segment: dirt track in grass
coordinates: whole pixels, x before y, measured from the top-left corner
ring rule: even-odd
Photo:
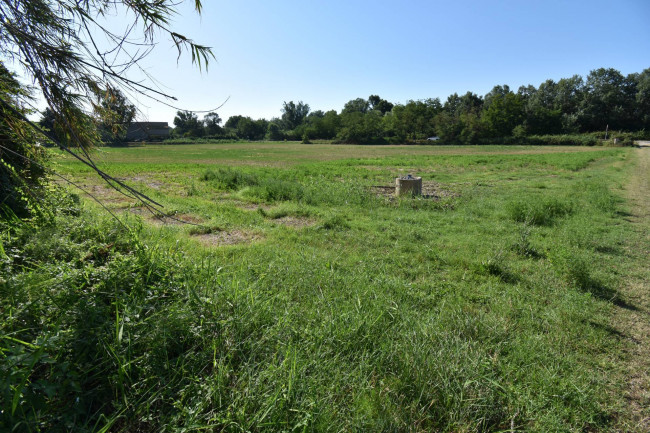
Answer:
[[[628,339],[626,358],[627,362],[623,367],[627,385],[625,391],[628,403],[627,412],[619,419],[618,432],[650,432],[650,147],[641,147],[634,152],[638,161],[626,190],[630,205],[630,214],[627,219],[633,224],[637,235],[634,243],[628,246],[628,256],[642,264],[641,268],[627,276],[627,281],[623,289],[623,296],[635,309],[619,309],[615,318],[615,325]]]

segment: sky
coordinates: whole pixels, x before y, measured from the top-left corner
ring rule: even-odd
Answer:
[[[281,116],[282,101],[304,101],[314,110],[341,110],[346,101],[375,94],[394,103],[438,97],[444,102],[449,94],[470,91],[483,96],[498,84],[508,84],[514,91],[521,85],[538,85],[548,79],[557,80],[577,74],[586,77],[591,70],[602,67],[614,68],[627,75],[650,67],[650,0],[585,1],[579,0],[475,0],[407,0],[397,1],[337,0],[321,1],[277,0],[273,1],[251,0],[223,1],[203,0],[203,13],[198,17],[191,1],[181,4],[171,26],[176,31],[212,48],[215,56],[206,71],[193,66],[187,54],[179,59],[171,41],[161,35],[158,46],[140,65],[157,80],[163,90],[177,97],[176,107],[198,111],[209,110],[224,104],[217,112],[224,121],[233,114],[268,119]],[[145,98],[135,101],[141,112],[141,120],[173,122],[176,110]]]

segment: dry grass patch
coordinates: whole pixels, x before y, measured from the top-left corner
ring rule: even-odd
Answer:
[[[171,225],[194,224],[202,224],[205,220],[192,214],[178,214],[176,215],[150,215],[149,221],[155,225]]]
[[[151,179],[150,177],[146,176],[135,176],[135,177],[124,179],[125,180],[136,182],[139,182],[144,184],[148,187],[156,190],[160,190],[161,188],[162,187],[167,185],[166,183]]]
[[[274,220],[275,223],[289,227],[296,228],[302,228],[314,226],[317,222],[316,220],[304,217],[288,216],[283,216],[285,217],[278,218]]]
[[[120,213],[127,213],[140,216],[146,222],[157,226],[168,225],[197,224],[201,224],[206,221],[202,218],[192,214],[170,214],[172,215],[156,214],[152,213],[149,209],[141,206],[136,206],[134,207],[127,207],[114,210]]]
[[[192,236],[195,238],[201,243],[206,246],[212,247],[216,247],[234,245],[248,243],[261,239],[261,236],[255,233],[239,230],[234,230],[230,231],[219,231],[203,234],[199,234]]]
[[[446,185],[432,181],[423,181],[422,190],[422,198],[437,200],[445,198],[458,197],[458,192],[452,190]],[[391,200],[395,198],[395,185],[377,185],[371,187],[371,191],[377,196],[387,198]]]
[[[232,204],[236,207],[244,210],[251,211],[257,211],[260,209],[264,209],[262,210],[266,211],[270,210],[272,206],[266,204],[246,202],[240,201],[233,201]]]

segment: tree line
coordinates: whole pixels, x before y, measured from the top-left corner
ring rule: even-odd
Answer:
[[[303,102],[283,102],[281,117],[268,120],[239,115],[230,117],[224,124],[217,113],[210,113],[200,120],[193,112],[179,111],[174,120],[174,137],[200,137],[257,140],[302,140],[306,142],[315,139],[332,140],[342,143],[401,143],[422,141],[434,137],[449,143],[475,144],[485,140],[542,135],[576,134],[610,130],[627,131],[650,131],[650,68],[625,76],[615,69],[600,68],[590,72],[586,78],[576,75],[556,81],[549,79],[537,86],[521,86],[516,92],[507,85],[497,85],[483,97],[471,92],[450,95],[443,104],[439,98],[410,100],[404,104],[392,103],[376,95],[349,100],[340,111],[311,111],[310,106]]]

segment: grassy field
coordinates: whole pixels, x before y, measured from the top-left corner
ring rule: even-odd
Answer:
[[[3,394],[16,405],[0,416],[0,426],[21,421],[33,431],[63,424],[81,430],[172,431],[610,431],[626,413],[625,381],[619,365],[625,362],[625,342],[612,320],[616,311],[636,308],[620,292],[628,273],[645,268],[644,257],[627,249],[634,238],[622,192],[636,157],[631,149],[494,146],[473,147],[304,145],[292,143],[241,143],[100,149],[94,157],[104,169],[161,202],[168,217],[155,218],[137,203],[104,186],[87,168],[53,154],[56,169],[99,198],[131,227],[126,231],[86,197],[81,211],[67,200],[54,224],[39,230],[19,230],[4,241],[6,251],[23,251],[26,257],[5,265],[13,277],[2,280],[3,352],[19,360],[8,374],[11,392]],[[424,177],[424,197],[397,199],[389,193],[396,176],[408,173]]]

